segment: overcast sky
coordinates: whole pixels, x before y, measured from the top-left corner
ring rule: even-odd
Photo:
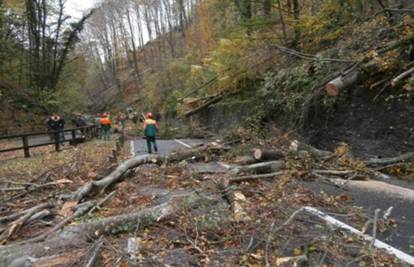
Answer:
[[[99,2],[99,0],[67,0],[66,5],[66,13],[74,18],[78,18],[77,19],[81,18],[82,14],[86,11],[93,7],[95,3]]]

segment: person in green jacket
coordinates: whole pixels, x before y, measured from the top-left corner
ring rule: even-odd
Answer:
[[[101,126],[103,133],[102,135],[104,140],[106,141],[110,141],[111,137],[110,138],[111,132],[111,125],[112,123],[109,117],[108,113],[104,113],[101,118],[100,121]]]
[[[150,155],[152,152],[152,144],[155,152],[156,153],[158,152],[158,148],[156,142],[156,137],[158,129],[158,124],[153,115],[150,111],[146,117],[145,121],[144,122],[144,134],[146,139],[148,152]]]

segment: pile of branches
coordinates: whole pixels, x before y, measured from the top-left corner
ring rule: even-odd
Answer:
[[[239,264],[256,263],[269,265],[290,266],[295,262],[311,261],[309,254],[311,250],[318,252],[319,261],[323,262],[328,257],[335,258],[334,247],[324,248],[330,252],[322,253],[322,249],[334,239],[336,244],[343,242],[344,236],[339,236],[324,226],[332,218],[321,212],[302,206],[315,202],[326,207],[337,208],[322,199],[315,198],[310,191],[299,187],[295,181],[294,176],[312,175],[318,179],[333,180],[331,176],[348,181],[366,176],[367,173],[381,173],[377,169],[413,159],[414,155],[408,154],[396,158],[367,160],[364,169],[355,163],[353,169],[332,169],[333,166],[343,166],[346,160],[345,153],[324,151],[294,140],[288,150],[269,149],[255,149],[251,155],[240,156],[231,164],[222,164],[227,170],[213,179],[201,182],[195,181],[185,190],[179,190],[157,193],[155,197],[161,201],[152,205],[120,214],[70,225],[69,224],[81,218],[88,218],[110,202],[115,193],[117,184],[133,177],[140,177],[138,171],[143,166],[163,167],[170,166],[173,170],[179,166],[185,166],[190,161],[205,161],[220,160],[223,154],[229,150],[228,146],[217,143],[210,143],[188,150],[181,151],[167,156],[147,155],[136,156],[120,163],[105,177],[96,177],[67,194],[58,194],[47,201],[30,208],[11,213],[1,218],[3,246],[0,246],[0,266],[20,266],[27,263],[37,266],[55,261],[61,263],[66,261],[79,253],[86,266],[98,266],[99,258],[105,257],[109,250],[116,253],[121,259],[133,264],[148,260],[139,256],[148,253],[149,248],[144,247],[149,236],[137,235],[144,228],[159,233],[180,230],[180,235],[176,241],[170,241],[167,248],[179,247],[192,252],[196,257],[196,263],[220,261],[220,247],[233,248],[238,251],[225,258]],[[302,235],[295,235],[295,242],[304,242],[303,238],[308,230],[317,235],[322,228],[325,235],[330,236],[329,242],[315,242],[306,238],[307,245],[294,253],[299,255],[276,256],[274,249],[281,246],[280,241],[293,239],[291,231],[302,231]],[[28,238],[14,241],[10,238],[26,225],[56,214],[56,210],[64,218]],[[129,233],[134,231],[136,235],[128,235],[126,252],[115,248],[109,238],[118,233]],[[369,254],[360,256],[377,259],[387,257],[382,253],[371,250]],[[81,247],[90,247],[89,252],[85,254],[75,249]],[[374,237],[366,239],[374,246],[378,245]],[[250,235],[248,242],[239,235],[243,233]],[[320,227],[309,227],[309,222]],[[353,240],[363,247],[359,239]],[[283,232],[286,236],[275,238]],[[208,185],[211,180],[215,186]],[[300,198],[294,197],[300,193]]]

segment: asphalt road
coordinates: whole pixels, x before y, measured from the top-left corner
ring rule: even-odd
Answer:
[[[352,197],[353,204],[362,208],[363,212],[371,218],[373,218],[376,208],[382,211],[381,216],[392,205],[393,209],[390,217],[397,221],[397,227],[390,230],[382,234],[378,234],[378,239],[394,247],[403,251],[408,254],[414,255],[413,247],[414,243],[414,202],[406,200],[400,197],[382,192],[355,188],[348,190],[341,189],[321,182],[316,181],[314,182],[305,182],[304,186],[310,188],[313,192],[318,194],[323,191],[331,195],[335,195],[346,194]],[[182,139],[178,140],[157,140],[159,150],[159,154],[164,155],[180,149],[189,149],[192,147],[203,143],[203,140]],[[223,167],[218,165],[218,163],[211,163],[206,165],[205,163],[195,163],[190,166],[194,171],[202,173],[211,173],[224,171]],[[147,154],[146,143],[145,139],[131,140],[131,154],[136,155]],[[392,179],[385,182],[410,189],[414,189],[414,183]],[[345,218],[339,215],[338,219],[348,224]]]
[[[184,149],[189,149],[195,146],[202,144],[204,140],[192,139],[174,139],[172,140],[157,140],[158,152],[161,155],[167,155],[172,152],[177,150]],[[130,141],[131,153],[133,156],[147,154],[146,139],[138,139]]]
[[[414,255],[413,247],[414,243],[414,202],[402,198],[385,192],[368,190],[361,188],[357,188],[353,187],[348,190],[341,189],[321,182],[316,181],[314,182],[306,182],[305,186],[309,188],[314,192],[318,194],[322,191],[331,195],[336,195],[345,194],[352,197],[353,205],[361,207],[366,215],[373,219],[376,209],[381,209],[381,217],[387,209],[392,206],[393,208],[390,218],[395,219],[397,223],[397,227],[378,235],[378,239],[396,248],[401,250],[410,255]],[[345,217],[338,217],[339,220],[346,222]],[[371,234],[370,230],[367,234]]]

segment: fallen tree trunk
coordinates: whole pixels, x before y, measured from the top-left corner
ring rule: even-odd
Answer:
[[[162,158],[158,156],[144,155],[139,156],[135,157],[128,160],[119,165],[111,174],[102,179],[98,181],[89,182],[81,187],[75,192],[69,195],[63,195],[61,199],[66,199],[80,201],[86,196],[90,194],[95,190],[103,191],[109,186],[118,181],[122,179],[124,173],[125,173],[130,169],[137,167],[137,166],[149,163],[156,163],[162,161]]]
[[[347,187],[362,190],[362,191],[375,192],[382,195],[388,195],[392,197],[402,199],[407,201],[414,202],[414,190],[409,189],[383,182],[371,180],[365,181],[350,180],[336,179],[329,179],[334,183],[342,187]]]
[[[196,108],[193,109],[183,114],[183,116],[188,117],[189,117],[214,104],[219,102],[224,98],[233,95],[237,94],[241,91],[240,90],[236,90],[236,91],[227,92],[223,92],[209,98],[209,100],[208,100]]]
[[[327,158],[332,156],[333,154],[332,152],[318,149],[312,146],[302,142],[295,140],[291,143],[290,148],[290,150],[297,152],[302,151],[306,151],[312,155],[313,156],[319,158]]]
[[[340,92],[356,84],[362,80],[366,77],[375,73],[378,73],[380,69],[377,62],[376,63],[374,59],[364,64],[362,61],[354,66],[350,70],[345,73],[341,73],[341,74],[330,81],[325,85],[325,89],[329,96],[339,96]],[[412,39],[408,39],[406,40],[392,42],[386,47],[375,52],[380,55],[400,47],[406,46],[411,44]]]
[[[275,172],[279,171],[285,167],[285,162],[283,161],[272,161],[268,162],[258,163],[254,164],[245,166],[240,166],[236,167],[229,171],[230,174],[233,175],[241,173],[250,173],[261,174],[266,173]]]
[[[357,70],[355,70],[350,73],[346,75],[342,75],[337,77],[326,84],[326,92],[331,96],[338,96],[340,93],[340,91],[344,90],[357,83],[359,79],[360,72]]]
[[[256,163],[257,161],[254,157],[246,155],[247,156],[240,156],[236,157],[235,161],[234,159],[234,164],[241,165],[247,165]]]
[[[212,97],[207,101],[196,108],[189,111],[184,114],[185,117],[189,117],[210,106],[220,101],[226,96],[229,94],[227,93],[221,93],[217,95]]]
[[[414,152],[410,152],[410,153],[403,154],[399,156],[388,158],[369,159],[369,160],[363,162],[368,166],[387,165],[400,163],[402,162],[406,162],[414,160]]]
[[[253,155],[254,159],[256,159],[257,161],[261,161],[278,160],[284,158],[284,153],[278,150],[271,150],[255,149]]]
[[[230,148],[214,143],[213,144],[187,150],[182,150],[175,152],[171,153],[171,154],[164,158],[160,158],[158,162],[165,162],[169,163],[173,162],[177,162],[188,159],[198,160],[203,159],[208,154],[220,154],[224,152],[222,151],[226,151]]]
[[[216,202],[218,199],[201,195],[193,192],[184,195],[179,195],[171,197],[169,201],[153,207],[126,214],[106,218],[82,224],[67,226],[61,231],[56,233],[43,242],[37,243],[30,243],[4,246],[0,246],[0,266],[8,266],[22,258],[32,257],[33,258],[43,257],[52,254],[57,251],[67,250],[68,249],[85,245],[92,239],[99,237],[103,234],[125,232],[129,230],[135,230],[137,222],[142,227],[149,226],[170,216],[179,208],[176,202],[185,203],[186,207],[190,208],[198,204],[202,201],[211,201]]]
[[[192,158],[196,159],[201,158],[207,153],[218,153],[226,150],[226,148],[218,145],[212,146],[206,145],[206,146],[195,149],[181,151],[173,153],[166,157],[164,157],[157,155],[143,155],[137,156],[127,160],[119,165],[113,172],[104,178],[100,180],[87,183],[71,194],[67,195],[62,195],[61,198],[67,200],[74,200],[79,201],[89,195],[100,192],[104,191],[105,189],[113,184],[118,182],[123,179],[123,178],[128,171],[141,165],[153,163],[154,164],[158,164],[160,165],[165,162],[174,162],[181,161],[185,159]]]

